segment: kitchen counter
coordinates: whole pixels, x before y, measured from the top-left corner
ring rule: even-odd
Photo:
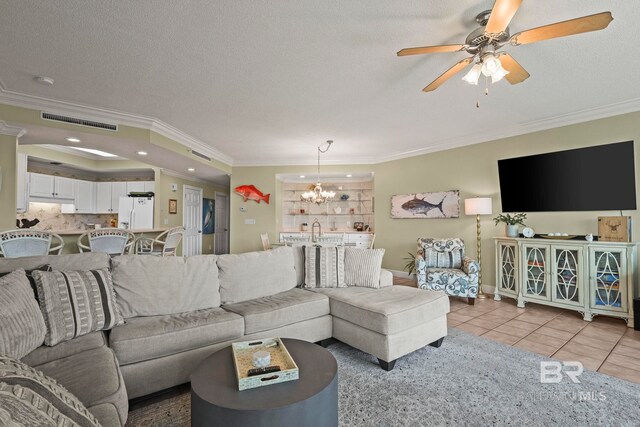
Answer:
[[[92,231],[94,229],[87,229],[83,230],[52,230],[50,231],[61,236],[75,235],[79,235],[84,233],[88,231]],[[135,234],[142,233],[160,233],[165,231],[170,228],[155,228],[151,229],[128,230]],[[110,228],[104,227],[101,229],[108,229]]]
[[[330,230],[322,230],[322,234],[375,234],[374,232],[369,230],[367,231],[358,231],[354,229],[349,229],[351,230],[343,230],[345,231],[337,230],[332,231]],[[311,229],[310,228],[306,231],[301,231],[300,229],[292,230],[283,230],[279,232],[281,233],[305,233],[309,234],[311,233]]]

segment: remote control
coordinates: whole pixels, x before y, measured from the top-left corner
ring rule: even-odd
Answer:
[[[261,375],[274,372],[277,372],[281,370],[279,366],[277,365],[273,365],[275,366],[270,366],[262,368],[253,368],[248,370],[248,377],[252,376]]]

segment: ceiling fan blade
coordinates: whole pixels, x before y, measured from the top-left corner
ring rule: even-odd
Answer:
[[[401,50],[397,52],[397,56],[402,56],[422,54],[436,53],[449,52],[454,52],[461,51],[464,47],[464,45],[456,44],[458,45],[448,45],[430,46],[422,47],[406,48]]]
[[[522,82],[531,76],[512,56],[507,53],[502,53],[499,58],[502,65],[509,73],[504,77],[512,84],[517,84]]]
[[[550,39],[605,29],[613,19],[611,12],[603,12],[596,14],[560,22],[532,29],[517,33],[510,38],[513,45],[519,45],[532,43]]]
[[[474,57],[469,57],[457,63],[452,67],[436,79],[423,89],[424,92],[428,92],[432,91],[436,89],[449,79],[462,70],[473,61]]]
[[[491,12],[490,16],[485,29],[485,32],[491,34],[498,34],[505,31],[510,22],[522,3],[522,0],[496,0]]]

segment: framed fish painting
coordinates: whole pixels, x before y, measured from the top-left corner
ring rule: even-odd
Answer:
[[[438,192],[418,193],[403,195],[395,195],[391,197],[391,218],[459,218],[459,190],[450,190],[450,191]]]
[[[215,205],[215,200],[206,198],[203,198],[203,216],[202,214],[203,222],[202,233],[206,235],[209,234],[214,234]]]

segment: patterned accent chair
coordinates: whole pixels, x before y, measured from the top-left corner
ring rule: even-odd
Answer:
[[[464,255],[464,241],[459,238],[436,239],[428,238],[419,238],[417,242],[418,246],[416,261],[416,268],[419,289],[440,290],[449,295],[468,298],[469,304],[473,305],[478,291],[478,279],[479,267],[478,262]]]

